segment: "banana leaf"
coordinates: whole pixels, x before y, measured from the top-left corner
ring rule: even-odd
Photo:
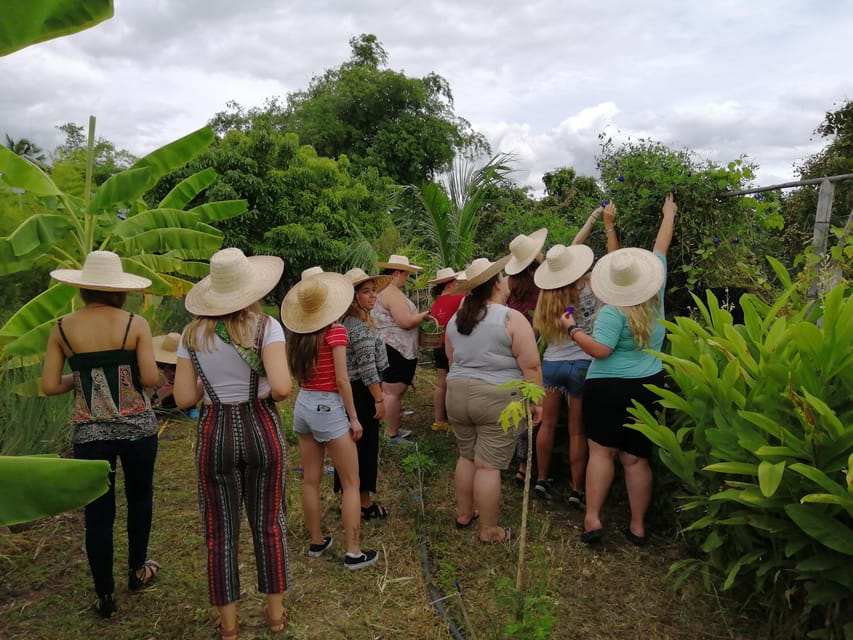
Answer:
[[[110,464],[105,460],[80,460],[41,456],[0,456],[0,525],[6,526],[30,521],[82,507],[105,493],[109,487]]]

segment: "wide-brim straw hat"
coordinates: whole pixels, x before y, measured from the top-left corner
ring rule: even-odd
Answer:
[[[151,286],[152,281],[147,278],[123,272],[120,256],[110,251],[92,251],[86,257],[82,270],[70,269],[59,269],[51,271],[50,275],[54,279],[62,283],[81,288],[104,291],[130,291],[143,290]]]
[[[302,271],[300,279],[304,280],[308,278],[319,274],[324,273],[322,267],[318,266],[314,266],[307,268]]]
[[[356,267],[348,271],[344,274],[352,283],[354,288],[369,280],[373,280],[375,285],[376,291],[379,292],[391,283],[391,276],[385,275],[370,275],[368,274],[360,268]]]
[[[246,257],[239,248],[226,248],[215,253],[210,260],[210,274],[194,285],[187,295],[185,301],[185,309],[196,316],[223,316],[245,308],[261,299],[277,285],[283,272],[283,260],[276,256],[258,256]]]
[[[181,334],[173,332],[168,334],[152,337],[153,349],[156,362],[171,364],[176,364],[177,360],[177,350],[180,344],[181,338]]]
[[[581,244],[568,246],[557,244],[549,249],[543,262],[534,273],[534,282],[540,289],[547,290],[557,289],[574,283],[584,275],[592,265],[594,258],[593,251],[586,245]]]
[[[590,282],[593,291],[597,298],[606,304],[619,307],[630,307],[646,302],[658,293],[666,278],[664,266],[658,257],[650,251],[638,248],[623,248],[606,255],[599,260],[592,272]]]
[[[394,254],[392,254],[389,258],[387,262],[376,262],[377,266],[382,268],[389,269],[399,270],[416,273],[422,271],[422,267],[410,263],[408,257]]]
[[[474,289],[481,284],[486,282],[501,271],[505,267],[511,256],[507,255],[494,262],[489,261],[487,258],[477,258],[465,269],[465,278],[458,279],[458,289],[463,292],[468,292]]]
[[[442,268],[437,271],[434,279],[428,281],[428,284],[432,285],[436,285],[441,284],[448,282],[457,278],[457,272],[450,268]]]
[[[548,232],[546,228],[542,228],[529,235],[520,234],[513,239],[509,245],[510,255],[510,259],[506,266],[505,270],[507,274],[512,275],[518,274],[529,266],[534,261],[541,251],[546,239]]]
[[[354,288],[350,279],[341,274],[326,272],[311,277],[298,283],[288,291],[281,305],[281,319],[284,326],[295,333],[303,334],[312,333],[340,319],[352,303],[354,292]]]

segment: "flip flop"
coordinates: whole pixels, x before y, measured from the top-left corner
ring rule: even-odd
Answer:
[[[581,542],[587,545],[595,545],[601,543],[603,538],[603,529],[595,529],[597,530],[585,531],[580,535]]]
[[[623,533],[626,539],[635,546],[642,547],[646,545],[648,541],[647,536],[639,536],[633,533],[630,529],[630,527],[626,527],[623,531]]]
[[[466,529],[470,527],[479,516],[479,513],[475,510],[467,523],[460,522],[458,519],[454,522],[457,529]]]

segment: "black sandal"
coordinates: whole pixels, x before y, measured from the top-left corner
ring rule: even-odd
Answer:
[[[383,519],[388,517],[389,511],[379,503],[374,502],[368,507],[361,507],[362,517],[363,520],[368,521],[372,519]]]
[[[141,589],[149,585],[157,576],[161,567],[156,561],[150,560],[146,560],[141,566],[135,569],[131,569],[129,573],[128,584],[128,589],[132,591]],[[142,572],[142,576],[137,575],[140,570]]]

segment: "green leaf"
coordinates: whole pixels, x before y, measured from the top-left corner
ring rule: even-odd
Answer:
[[[130,203],[140,198],[147,189],[150,177],[150,171],[146,166],[138,169],[129,169],[115,174],[106,180],[94,193],[88,207],[88,213],[97,213],[103,211],[109,211],[116,214],[117,205]]]
[[[738,462],[721,462],[708,465],[703,468],[704,471],[709,471],[713,472],[740,475],[747,475],[754,476],[758,475],[758,466],[752,463]]]
[[[183,229],[170,228],[152,230],[141,233],[117,243],[117,252],[124,255],[131,255],[141,253],[168,253],[177,256],[182,252],[189,250],[195,250],[199,254],[209,256],[216,252],[222,244],[222,237],[217,235],[203,233],[190,229]]]
[[[200,153],[214,141],[215,137],[211,127],[203,127],[150,153],[136,162],[130,169],[147,167],[151,170],[149,184],[153,184],[163,176],[182,167]]]
[[[0,56],[4,56],[27,46],[87,29],[113,16],[113,0],[40,0],[36,2],[29,0],[5,0],[3,4],[4,19],[0,21]]]
[[[842,486],[833,480],[822,471],[813,466],[801,463],[794,463],[789,466],[791,470],[807,478],[831,494],[846,498],[850,496],[846,488]]]
[[[55,323],[55,318],[51,318],[42,324],[21,335],[4,346],[3,351],[4,355],[25,357],[33,353],[44,353],[50,333]]]
[[[841,522],[825,514],[819,506],[798,504],[790,504],[785,506],[785,510],[794,522],[801,530],[824,546],[849,556],[853,556],[853,530]]]
[[[235,217],[241,215],[247,211],[248,207],[247,201],[243,200],[228,200],[208,203],[190,209],[189,212],[198,215],[201,222],[206,223],[210,223]]]
[[[51,287],[46,291],[33,298],[13,315],[0,330],[0,336],[7,337],[19,337],[41,326],[46,322],[58,317],[67,309],[77,292],[75,288],[64,285],[56,285]]]
[[[121,238],[130,238],[147,231],[166,229],[191,229],[195,230],[199,222],[198,216],[189,212],[175,209],[151,209],[118,223],[114,229],[114,234]]]
[[[18,259],[29,254],[37,253],[36,257],[41,254],[60,240],[68,236],[68,231],[75,228],[65,216],[53,214],[37,214],[31,216],[17,227],[7,238],[9,244],[14,254],[14,258]]]
[[[62,192],[53,182],[48,175],[37,166],[29,161],[19,156],[4,146],[0,146],[0,183],[23,190],[37,196],[61,196]],[[12,27],[15,21],[2,21],[0,24],[6,24]],[[0,47],[2,44],[2,35],[0,35]]]
[[[786,462],[784,461],[775,464],[768,461],[761,461],[758,466],[758,472],[759,486],[763,495],[767,497],[772,497],[776,492],[783,478]]]
[[[209,167],[179,182],[161,201],[158,205],[158,208],[167,209],[182,209],[213,182],[217,177],[217,172],[212,168]]]
[[[503,430],[507,431],[511,428],[518,428],[526,418],[526,414],[522,401],[512,401],[502,410],[499,418],[499,422]]]
[[[37,456],[0,456],[0,486],[14,487],[14,491],[0,491],[0,524],[5,526],[34,520],[84,506],[107,491],[109,487],[110,463],[102,460],[82,460]]]

